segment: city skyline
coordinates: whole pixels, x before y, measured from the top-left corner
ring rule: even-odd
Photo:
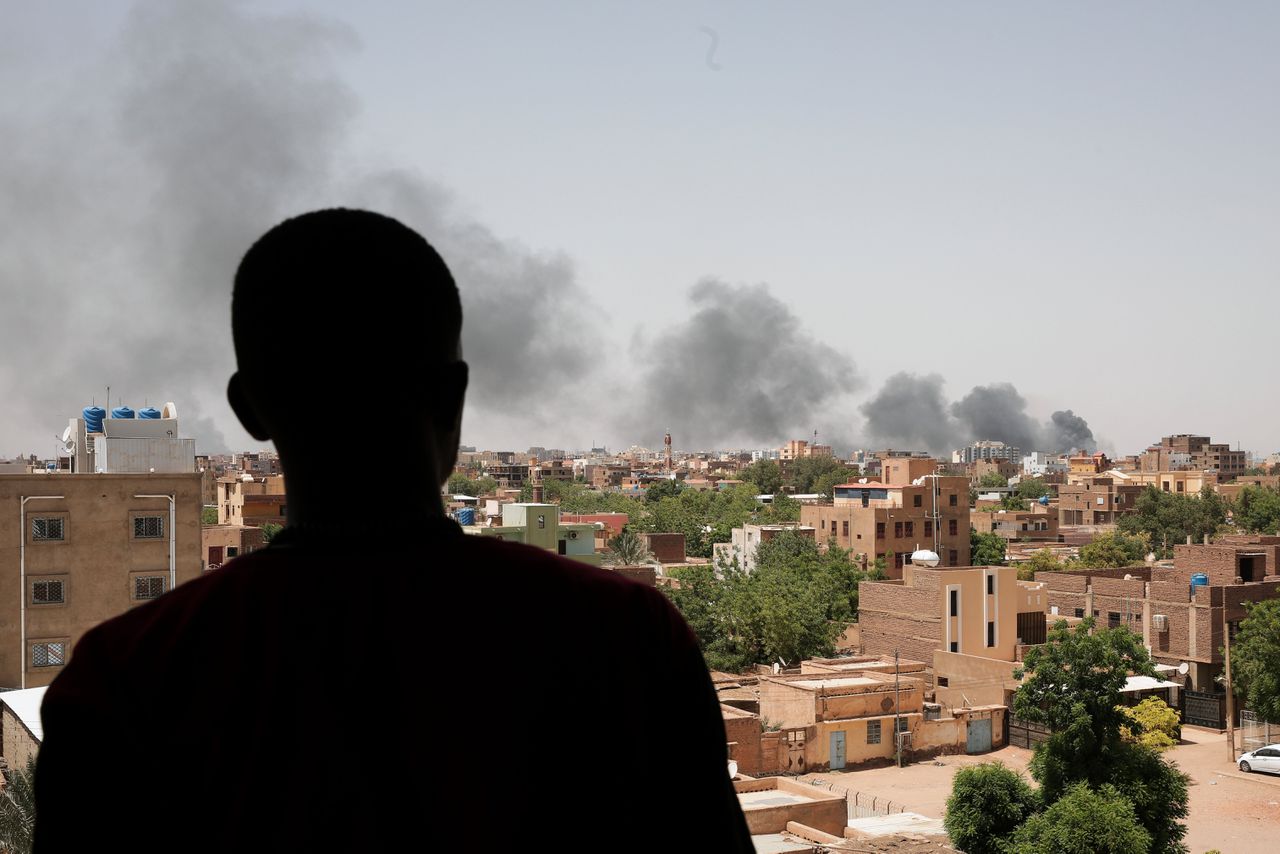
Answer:
[[[1227,15],[1186,3],[1162,4],[1159,15],[1095,4],[924,10],[817,3],[798,13],[762,5],[536,10],[491,3],[464,10],[395,3],[356,12],[335,3],[186,4],[118,3],[15,7],[0,41],[0,79],[12,93],[0,115],[16,145],[1,170],[10,240],[0,252],[0,276],[12,306],[0,323],[12,353],[0,375],[9,411],[0,427],[0,454],[46,453],[60,427],[107,386],[129,406],[177,400],[202,452],[257,447],[236,424],[221,394],[233,363],[225,319],[231,272],[254,235],[285,215],[322,204],[366,204],[400,216],[439,245],[463,288],[474,385],[463,426],[467,443],[500,448],[558,435],[557,445],[624,447],[670,428],[692,446],[769,447],[813,432],[847,447],[905,446],[959,413],[970,420],[930,436],[936,441],[991,438],[965,400],[1005,400],[1012,430],[1040,430],[1055,412],[1071,410],[1112,453],[1136,453],[1163,435],[1194,430],[1264,456],[1275,449],[1276,402],[1251,394],[1269,351],[1263,335],[1240,334],[1238,318],[1276,309],[1268,226],[1276,220],[1278,120],[1267,105],[1280,65],[1270,46],[1280,13],[1265,4],[1239,4]],[[910,389],[903,436],[876,421],[891,388]],[[335,396],[332,407],[370,403]]]

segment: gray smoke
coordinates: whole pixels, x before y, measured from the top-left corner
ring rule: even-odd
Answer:
[[[1011,383],[998,383],[974,388],[963,398],[953,404],[950,410],[970,440],[989,439],[1001,441],[1029,452],[1033,450],[1048,450],[1040,448],[1041,427],[1025,412],[1026,401]]]
[[[1096,447],[1093,435],[1086,421],[1069,410],[1054,412],[1049,421],[1041,425],[1026,412],[1026,401],[1011,383],[999,383],[975,387],[961,399],[948,406],[943,391],[944,378],[937,374],[922,376],[900,373],[889,378],[879,392],[862,407],[869,438],[880,444],[903,449],[922,449],[941,456],[976,440],[996,440],[1015,446],[1027,453],[1034,451],[1063,452]]]
[[[683,324],[666,330],[651,342],[636,344],[636,359],[647,366],[641,378],[638,401],[625,412],[624,435],[660,437],[667,428],[682,448],[700,448],[776,444],[792,438],[811,437],[814,429],[820,429],[819,441],[847,449],[851,444],[833,407],[859,384],[852,359],[809,336],[789,307],[772,295],[766,285],[732,285],[709,277],[696,283],[687,294],[695,312]]]
[[[861,406],[861,411],[866,419],[866,429],[870,438],[888,447],[906,450],[924,449],[934,453],[942,453],[951,444],[956,428],[947,406],[942,390],[945,380],[937,373],[922,376],[901,372],[890,377],[875,396]]]
[[[63,89],[39,99],[5,98],[0,120],[7,153],[0,160],[0,280],[9,299],[0,321],[7,354],[0,367],[0,385],[14,429],[0,439],[5,452],[50,449],[66,418],[94,400],[104,404],[104,386],[133,407],[177,400],[183,429],[204,453],[228,450],[222,431],[236,424],[222,396],[234,362],[229,339],[230,280],[240,257],[258,235],[287,216],[315,207],[365,204],[400,216],[435,243],[456,274],[467,317],[464,351],[472,367],[471,406],[509,412],[518,407],[525,422],[546,421],[558,408],[556,379],[579,375],[591,345],[571,307],[584,301],[567,260],[531,252],[460,216],[446,193],[409,172],[360,172],[342,167],[358,101],[337,73],[339,61],[359,46],[351,29],[309,14],[266,14],[216,0],[171,3],[148,0],[134,7],[114,49]],[[19,91],[19,80],[0,79],[7,91]]]
[[[1046,426],[1047,434],[1047,448],[1061,450],[1069,450],[1092,451],[1098,449],[1098,442],[1086,420],[1075,415],[1071,409],[1052,413],[1050,421]]]

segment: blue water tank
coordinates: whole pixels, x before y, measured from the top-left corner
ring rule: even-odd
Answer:
[[[111,418],[124,419],[132,419],[135,417],[135,413],[129,406],[122,406],[111,409]]]
[[[1196,587],[1207,587],[1209,584],[1209,579],[1206,573],[1196,573],[1191,576],[1191,595],[1195,594]]]
[[[467,526],[475,525],[475,509],[471,507],[463,507],[457,511],[456,518],[460,525]]]
[[[82,409],[82,414],[84,419],[87,432],[94,433],[101,433],[103,430],[103,420],[106,416],[106,412],[103,408],[96,406],[93,406]]]
[[[136,413],[139,419],[151,419],[155,420],[161,418],[161,411],[152,407],[146,407]]]
[[[1050,502],[1049,495],[1044,495],[1039,498],[1038,501],[1042,506],[1047,506]]]

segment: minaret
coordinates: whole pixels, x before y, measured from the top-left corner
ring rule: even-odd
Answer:
[[[538,504],[543,503],[543,495],[542,474],[540,465],[537,457],[531,457],[529,462],[530,472],[530,478],[532,486],[532,503]]]
[[[665,456],[665,471],[670,474],[673,470],[672,447],[672,438],[669,429],[664,436]]]

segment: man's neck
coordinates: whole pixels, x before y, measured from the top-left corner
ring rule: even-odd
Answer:
[[[440,495],[440,479],[430,461],[397,459],[393,472],[373,475],[376,485],[364,490],[346,473],[336,468],[321,472],[313,465],[299,465],[281,450],[281,462],[285,478],[287,526],[326,527],[340,528],[345,525],[367,521],[370,515],[390,515],[400,518],[438,519],[446,517]],[[370,510],[365,495],[376,496],[376,509]]]

